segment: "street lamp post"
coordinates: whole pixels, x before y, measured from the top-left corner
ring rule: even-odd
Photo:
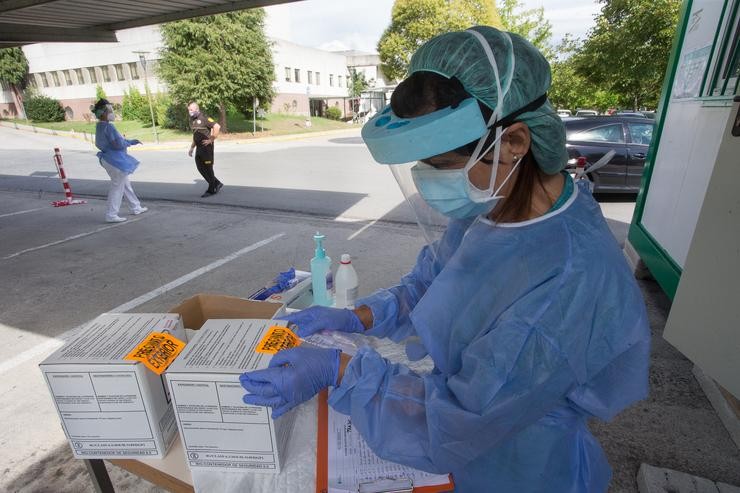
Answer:
[[[151,95],[148,84],[148,79],[147,64],[146,60],[145,55],[149,53],[148,51],[135,51],[132,53],[138,54],[140,62],[142,66],[144,71],[145,83],[145,90],[147,97],[149,105],[152,124],[154,135],[155,143],[159,143],[158,135],[156,125]]]

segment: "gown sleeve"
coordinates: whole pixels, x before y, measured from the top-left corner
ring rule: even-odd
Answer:
[[[429,246],[425,246],[418,255],[415,266],[410,273],[402,277],[399,284],[390,288],[380,290],[369,296],[356,301],[356,306],[366,305],[371,309],[373,316],[373,327],[365,332],[365,335],[370,335],[381,338],[388,337],[397,342],[415,334],[410,318],[410,313],[424,294],[436,275],[435,259]]]
[[[131,145],[129,141],[122,137],[121,135],[113,125],[106,125],[106,137],[108,144],[111,149],[120,150],[126,149],[127,147]]]
[[[508,321],[497,326],[472,342],[463,352],[462,365],[455,373],[447,376],[436,370],[423,376],[415,373],[405,366],[389,362],[371,348],[362,348],[353,358],[347,367],[340,385],[331,393],[329,402],[337,411],[351,416],[353,423],[375,453],[382,458],[434,473],[445,473],[459,469],[502,441],[543,417],[546,413],[565,401],[565,396],[576,384],[575,376],[564,354],[540,331],[519,321]]]

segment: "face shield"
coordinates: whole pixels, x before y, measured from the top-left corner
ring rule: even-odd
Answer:
[[[469,31],[482,45],[492,67],[500,100],[488,121],[484,121],[477,99],[470,97],[455,107],[447,107],[419,117],[401,118],[394,114],[390,106],[372,118],[362,129],[362,136],[376,162],[390,165],[391,170],[415,216],[427,241],[431,246],[440,235],[450,218],[463,219],[489,213],[502,197],[498,193],[514,171],[514,167],[505,181],[495,188],[503,129],[501,124],[500,103],[505,97],[510,85],[502,87],[495,58],[484,37],[475,31]],[[476,141],[475,151],[468,157],[457,156],[463,160],[446,167],[430,165],[434,158]],[[487,165],[480,161],[492,151],[493,158]]]

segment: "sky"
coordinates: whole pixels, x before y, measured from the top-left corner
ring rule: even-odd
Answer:
[[[266,30],[269,36],[283,39],[302,45],[331,51],[353,49],[369,52],[375,52],[377,43],[385,28],[389,25],[393,0],[306,0],[264,8],[268,14]],[[525,9],[544,7],[544,14],[552,25],[552,41],[556,44],[567,32],[583,39],[587,32],[594,24],[594,18],[601,8],[595,0],[522,0]]]

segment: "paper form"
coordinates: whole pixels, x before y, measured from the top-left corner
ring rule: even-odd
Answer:
[[[385,478],[405,478],[412,479],[414,487],[449,484],[448,474],[439,475],[421,471],[395,463],[383,460],[374,454],[360,434],[352,425],[350,417],[337,412],[328,405],[328,468],[329,472],[328,485],[329,493],[344,493],[348,491],[357,491],[359,483],[373,481]]]

